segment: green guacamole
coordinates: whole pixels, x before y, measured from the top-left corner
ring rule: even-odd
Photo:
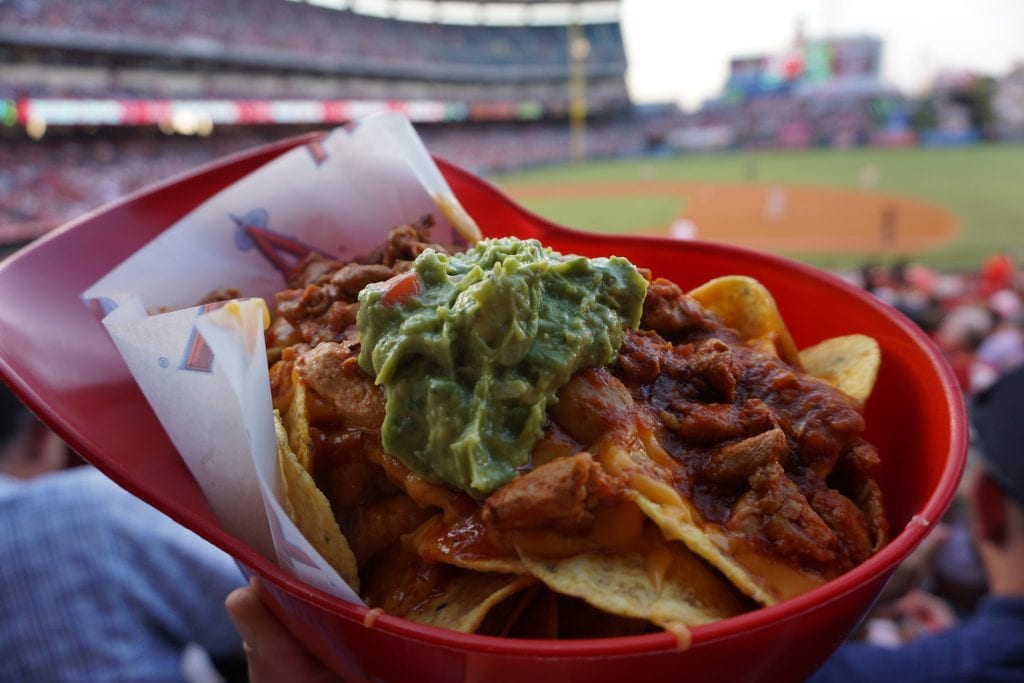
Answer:
[[[428,249],[415,260],[412,273],[366,287],[359,295],[358,325],[362,342],[359,364],[386,389],[386,416],[382,431],[384,449],[419,475],[449,484],[479,498],[501,486],[530,464],[530,454],[545,425],[547,408],[556,400],[556,393],[578,369],[607,365],[615,358],[627,327],[637,328],[648,283],[630,262],[620,257],[592,259],[561,255],[533,240],[503,239],[484,240],[466,253],[449,256]]]

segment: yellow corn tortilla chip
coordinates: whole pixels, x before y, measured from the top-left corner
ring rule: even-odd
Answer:
[[[470,633],[478,631],[490,613],[500,605],[504,608],[514,609],[514,605],[505,601],[526,588],[539,584],[531,575],[514,575],[469,571],[450,565],[427,562],[420,557],[413,545],[404,538],[399,540],[373,560],[367,572],[363,595],[369,604],[380,607],[390,614],[421,623]],[[495,614],[496,620],[501,621],[502,614]]]
[[[312,477],[299,461],[289,445],[288,437],[279,413],[275,409],[274,414],[279,469],[284,496],[284,505],[286,512],[306,538],[321,555],[355,591],[360,590],[356,559],[336,520],[328,500],[317,487]]]
[[[603,611],[620,616],[647,620],[662,627],[681,623],[692,627],[742,613],[746,608],[743,601],[721,577],[681,544],[666,542],[654,528],[645,537],[645,546],[636,550],[590,552],[559,559],[532,557],[520,551],[521,558],[531,573],[556,592],[580,598]]]
[[[763,340],[768,338],[773,344],[779,357],[794,367],[800,368],[800,357],[796,346],[780,314],[772,294],[759,282],[751,277],[734,275],[715,278],[688,293],[689,297],[693,298],[728,327],[734,328],[743,341],[763,348]]]
[[[800,360],[808,373],[825,381],[859,402],[864,403],[870,395],[876,381],[881,360],[880,346],[875,339],[861,334],[854,334],[828,339],[799,352]]]
[[[466,241],[469,246],[473,246],[483,238],[481,231],[475,221],[465,210],[453,195],[444,195],[436,192],[431,196],[440,212]]]
[[[728,536],[716,525],[703,520],[693,506],[668,486],[658,481],[638,475],[630,479],[636,487],[632,494],[633,500],[658,527],[666,538],[681,541],[695,554],[705,559],[722,573],[739,590],[762,605],[768,606],[808,591],[824,582],[824,578],[802,573],[778,561],[753,552],[739,553],[734,550]],[[658,491],[660,495],[651,496],[651,491]],[[671,498],[665,494],[676,494]]]
[[[288,439],[289,444],[298,461],[305,470],[310,471],[313,451],[313,445],[309,429],[309,421],[307,403],[307,387],[299,379],[298,373],[293,368],[292,375],[293,395],[292,400],[283,418],[283,423]]]
[[[430,597],[404,616],[411,621],[468,633],[476,632],[490,611],[512,596],[537,582],[532,576],[523,576],[455,570],[456,574],[446,582],[443,589],[432,593]]]
[[[629,420],[600,438],[593,447],[603,468],[612,476],[623,474],[630,478],[626,494],[659,529],[666,539],[681,542],[692,552],[720,571],[735,587],[760,604],[767,606],[802,593],[822,583],[825,578],[799,572],[775,560],[748,552],[739,554],[725,530],[703,518],[699,511],[670,484],[671,477],[660,463],[671,459],[658,442],[656,436],[648,430],[637,430],[635,421]],[[775,436],[785,438],[780,429]]]

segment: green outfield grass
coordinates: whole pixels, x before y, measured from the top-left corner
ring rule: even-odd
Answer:
[[[552,185],[562,182],[671,180],[748,181],[858,188],[864,167],[872,163],[879,171],[877,190],[907,195],[939,204],[952,211],[961,221],[960,236],[946,246],[927,252],[908,255],[915,259],[943,269],[974,269],[988,253],[1007,248],[1020,258],[1024,258],[1024,145],[983,145],[970,148],[817,150],[785,152],[744,152],[621,160],[605,160],[540,169],[492,178],[501,187],[514,194],[517,185],[541,183]],[[670,222],[678,213],[682,202],[646,201],[639,205],[635,199],[604,197],[597,201],[542,199],[524,201],[529,208],[557,222],[581,228],[628,231]],[[869,254],[788,254],[820,266],[846,266],[859,262]]]

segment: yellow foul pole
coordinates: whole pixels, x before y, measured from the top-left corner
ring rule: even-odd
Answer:
[[[584,35],[583,26],[575,15],[567,25],[569,60],[569,110],[570,146],[572,158],[576,162],[586,158],[586,123],[587,111],[586,88],[586,60],[591,46]]]

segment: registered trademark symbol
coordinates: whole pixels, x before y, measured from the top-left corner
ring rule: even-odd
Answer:
[[[170,366],[169,360],[165,357],[160,357],[158,360],[159,366],[162,368],[166,368]]]

